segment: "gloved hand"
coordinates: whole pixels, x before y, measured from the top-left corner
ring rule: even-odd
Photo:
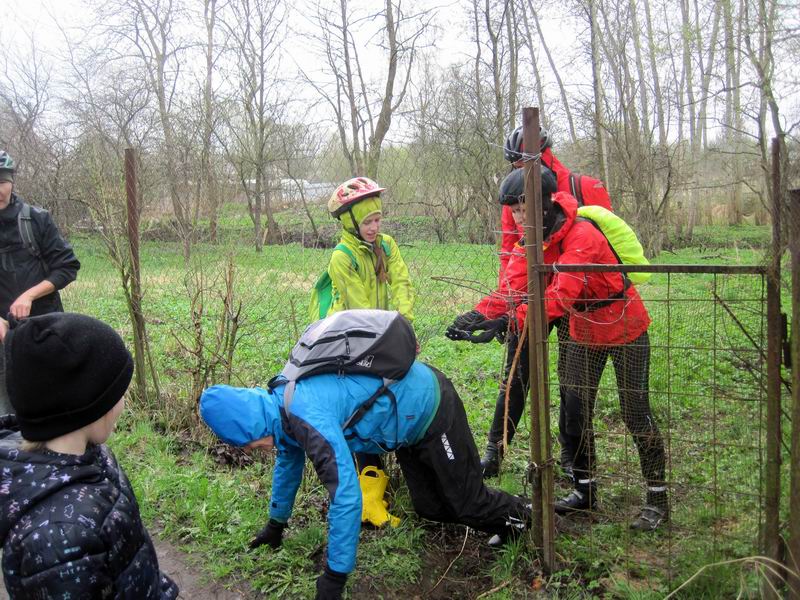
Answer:
[[[272,549],[277,549],[281,546],[283,533],[286,525],[271,518],[267,524],[256,536],[249,544],[249,549],[255,549],[265,544],[269,545]]]
[[[486,321],[486,317],[481,313],[475,310],[473,310],[456,317],[452,325],[446,329],[445,336],[454,341],[466,340],[470,340],[470,333],[480,324]]]
[[[347,579],[347,574],[340,573],[332,570],[326,565],[324,571],[318,578],[316,582],[316,588],[317,590],[315,600],[341,600],[343,592]]]
[[[465,329],[470,330],[470,327],[486,320],[486,318],[483,314],[476,310],[472,310],[456,317],[453,323],[453,327],[460,329]]]
[[[487,343],[496,337],[501,343],[505,341],[505,335],[507,331],[509,319],[506,314],[496,319],[490,320],[486,320],[477,325],[472,329],[472,333],[467,337],[462,339],[467,339],[473,343]],[[474,331],[482,331],[482,333],[476,335]]]

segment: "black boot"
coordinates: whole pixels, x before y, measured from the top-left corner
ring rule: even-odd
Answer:
[[[484,455],[480,462],[484,479],[497,476],[499,470],[502,452],[501,452],[499,443],[489,441]]]
[[[634,521],[630,524],[631,529],[638,531],[655,531],[661,525],[669,521],[670,515],[669,504],[666,491],[658,491],[656,492],[648,491],[647,498],[647,504],[641,509],[640,513]]]
[[[596,507],[596,488],[593,484],[589,486],[580,486],[580,489],[576,488],[570,494],[563,498],[556,501],[554,507],[556,514],[564,515],[579,511],[593,511]]]

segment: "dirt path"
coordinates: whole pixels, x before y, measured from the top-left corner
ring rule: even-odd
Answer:
[[[239,589],[228,590],[223,587],[221,583],[210,580],[199,568],[193,565],[190,557],[170,544],[154,536],[154,542],[158,556],[160,568],[178,584],[181,592],[179,598],[190,600],[252,600],[259,597],[244,586],[234,586]],[[0,578],[0,600],[9,600],[2,581]]]

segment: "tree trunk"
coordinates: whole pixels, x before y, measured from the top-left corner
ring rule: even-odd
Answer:
[[[588,4],[589,8],[590,33],[593,89],[594,95],[594,122],[596,138],[598,167],[600,175],[608,186],[609,180],[606,139],[604,127],[604,98],[601,73],[599,30],[597,23],[595,0],[589,0]]]
[[[667,137],[664,114],[667,112],[661,90],[659,73],[657,68],[656,47],[653,34],[649,0],[643,0],[645,12],[647,34],[648,50],[648,57],[653,85],[654,101],[653,114],[657,116],[659,135],[659,146],[666,146]]]
[[[213,100],[214,43],[214,31],[216,20],[216,0],[205,0],[204,15],[207,36],[206,43],[206,75],[203,93],[204,117],[203,148],[201,162],[203,172],[202,176],[207,197],[207,208],[209,216],[209,235],[212,243],[217,243],[218,203],[216,179],[212,166],[212,140],[214,123],[213,114],[214,105]]]
[[[533,18],[539,38],[551,69],[557,82],[562,103],[568,123],[570,138],[573,143],[577,141],[577,137],[573,118],[569,102],[563,82],[557,67],[543,35],[537,12],[533,4],[532,0],[528,0],[528,6],[530,13]],[[593,72],[594,70],[594,61],[593,63]],[[546,113],[550,112],[545,110]]]
[[[641,118],[643,131],[647,133],[648,138],[650,133],[650,115],[646,81],[641,47],[639,22],[638,21],[636,0],[630,0],[629,5],[631,16],[632,29],[631,33],[634,43],[636,68],[638,79],[639,98],[641,107]]]

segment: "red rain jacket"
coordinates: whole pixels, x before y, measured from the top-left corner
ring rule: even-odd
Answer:
[[[522,232],[515,224],[510,206],[503,205],[501,216],[501,233],[500,270],[499,283],[502,287],[503,273],[515,246],[523,236]],[[570,177],[571,171],[567,168],[556,158],[551,149],[547,148],[542,152],[541,159],[543,165],[551,169],[556,176],[557,184],[557,191],[570,193]],[[612,210],[611,204],[602,204],[607,210]]]
[[[557,273],[551,276],[545,295],[545,303],[548,320],[551,321],[566,314],[570,315],[570,337],[579,343],[601,345],[618,345],[632,342],[649,328],[650,317],[635,287],[630,283],[626,290],[623,276],[619,273]],[[552,199],[563,209],[565,220],[561,226],[545,243],[544,260],[545,264],[619,264],[606,238],[590,221],[576,221],[578,204],[574,197],[564,192],[557,192]],[[497,290],[480,301],[474,308],[492,320],[512,311],[517,315],[517,325],[523,324],[527,310],[527,265],[524,247],[517,243],[510,254],[501,283]],[[592,310],[591,303],[617,297],[624,297]]]

